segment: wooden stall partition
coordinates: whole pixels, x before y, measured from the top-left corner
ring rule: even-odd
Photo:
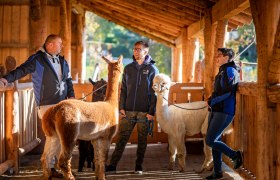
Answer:
[[[173,103],[184,103],[196,101],[201,101],[203,100],[204,92],[204,88],[202,83],[178,83],[172,86],[171,87],[169,93],[169,105]]]
[[[257,123],[256,118],[258,109],[257,108],[256,92],[257,88],[257,83],[247,83],[241,82],[243,83],[239,83],[237,96],[236,111],[235,117],[233,123],[233,127],[234,129],[232,134],[226,136],[225,140],[227,144],[234,149],[239,149],[243,151],[244,159],[244,163],[242,167],[238,171],[244,178],[248,179],[252,179],[256,178],[257,168],[255,161],[257,153],[256,144],[258,143],[258,139],[256,137],[258,133],[257,130]],[[226,159],[227,164],[231,166],[232,162],[227,158]]]
[[[92,94],[90,94],[93,90],[93,85],[89,83],[83,83],[85,84],[76,83],[78,84],[73,84],[74,88],[75,96],[76,99],[80,99],[84,97],[86,98],[84,100],[88,102],[92,102]],[[86,97],[84,96],[89,95]]]

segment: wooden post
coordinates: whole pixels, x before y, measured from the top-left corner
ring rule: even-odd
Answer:
[[[180,59],[179,53],[179,49],[175,47],[173,47],[172,50],[172,62],[171,60],[172,65],[170,66],[172,66],[171,71],[171,77],[172,81],[177,82],[179,81],[179,64],[180,60],[179,57]]]
[[[213,69],[214,68],[212,72],[213,72],[213,78],[218,72],[219,66],[216,65],[216,59],[217,53],[217,49],[220,48],[224,47],[225,39],[225,35],[227,28],[227,24],[228,20],[226,19],[224,20],[219,20],[217,24],[216,33],[215,43],[214,48],[213,65]]]
[[[84,15],[78,14],[77,16],[76,14],[77,24],[77,57],[76,62],[77,60],[78,77],[78,82],[81,83],[83,82],[82,72],[86,70],[84,69],[83,68],[82,62],[83,52],[83,39],[84,23]]]
[[[19,120],[18,113],[18,94],[16,91],[12,90],[9,90],[5,91],[5,118],[6,122],[5,126],[6,144],[6,151],[7,159],[13,161],[13,167],[14,173],[18,173],[19,169],[18,148],[18,124]]]
[[[60,10],[60,20],[61,26],[60,33],[59,33],[61,37],[63,42],[63,46],[62,53],[67,61],[70,68],[71,66],[71,24],[69,27],[69,23],[71,23],[71,4],[70,0],[59,0]]]
[[[211,9],[209,9],[206,11],[205,18],[205,25],[204,34],[205,54],[205,67],[204,74],[205,94],[205,99],[206,99],[211,95],[212,89],[212,84],[214,80],[213,71],[213,63],[214,49],[213,45],[215,41],[216,25],[217,24],[212,24],[211,19],[212,14],[211,13]]]
[[[276,144],[275,148],[276,152],[276,168],[275,166],[276,170],[275,177],[276,177],[280,178],[280,147],[279,149],[280,145],[280,103],[277,104],[276,115],[276,130],[275,128],[276,132],[275,135],[276,139],[276,143],[274,144]]]
[[[182,78],[182,83],[186,83],[188,78],[188,74],[186,73],[188,70],[188,62],[189,54],[188,56],[189,50],[188,52],[189,47],[189,43],[187,33],[187,29],[185,26],[182,30],[182,43],[181,41],[182,45],[182,73],[181,71],[182,75],[181,74]]]
[[[31,0],[30,3],[30,47],[29,51],[31,55],[32,54],[39,50],[39,49],[44,43],[47,36],[47,31],[46,12],[47,0]]]
[[[186,70],[187,71],[183,72],[187,74],[187,82],[191,82],[194,78],[193,69],[194,71],[194,60],[195,60],[194,58],[196,46],[195,45],[196,39],[194,38],[190,38],[188,41],[188,51],[187,68]]]
[[[274,134],[274,126],[275,124],[272,118],[269,118],[269,114],[267,94],[268,76],[268,67],[273,55],[273,48],[275,37],[276,32],[279,21],[279,0],[274,0],[260,1],[250,0],[250,4],[254,25],[255,23],[257,45],[258,59],[258,77],[257,82],[258,86],[257,93],[257,113],[256,126],[257,136],[258,142],[255,147],[257,152],[256,156],[257,174],[256,173],[257,179],[276,179],[275,174],[275,169],[274,161],[273,157],[275,152],[271,145],[275,143],[275,139],[273,139]]]

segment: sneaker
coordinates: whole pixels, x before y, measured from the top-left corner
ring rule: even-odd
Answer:
[[[221,173],[212,173],[211,175],[206,177],[206,179],[222,179],[223,178],[223,174]]]
[[[141,165],[136,165],[135,170],[135,174],[143,174],[143,170]]]
[[[106,174],[116,174],[116,166],[112,165],[109,165],[105,167]]]
[[[59,172],[54,168],[51,168],[51,177],[59,178],[63,178],[63,174]]]
[[[236,157],[233,159],[234,169],[238,169],[243,163],[243,161],[242,152],[238,150],[236,153]]]

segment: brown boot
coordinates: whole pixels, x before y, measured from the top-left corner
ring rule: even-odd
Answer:
[[[63,174],[59,172],[54,168],[51,168],[51,177],[59,178],[63,178]]]

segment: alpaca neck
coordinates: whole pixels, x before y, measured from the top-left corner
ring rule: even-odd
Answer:
[[[113,69],[109,67],[108,72],[109,70],[108,75],[108,80],[106,92],[106,101],[110,101],[112,103],[118,104],[118,92],[119,86],[118,88],[119,83],[120,73],[118,70],[111,70]]]
[[[163,127],[165,122],[167,122],[169,118],[168,105],[168,93],[166,93],[162,95],[158,95],[156,107],[156,111],[157,119],[159,122],[162,122],[161,126]]]

